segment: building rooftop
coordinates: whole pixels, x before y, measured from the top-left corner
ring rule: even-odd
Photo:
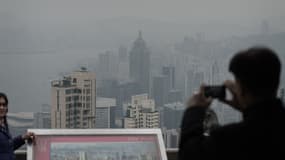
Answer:
[[[116,99],[112,98],[98,97],[96,99],[96,108],[105,107],[117,106],[116,105]]]
[[[169,103],[164,105],[164,107],[165,107],[176,110],[184,110],[185,109],[185,105],[183,103],[179,102],[175,102],[173,103]]]

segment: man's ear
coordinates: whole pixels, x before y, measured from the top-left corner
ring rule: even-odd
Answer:
[[[238,79],[236,79],[237,87],[239,87],[240,96],[245,97],[248,92],[248,89],[243,85],[242,84],[240,80]]]

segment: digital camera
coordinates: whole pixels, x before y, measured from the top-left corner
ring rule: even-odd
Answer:
[[[205,88],[204,92],[206,97],[218,98],[219,99],[224,99],[226,95],[226,87],[223,85],[208,85],[210,86],[205,86]]]

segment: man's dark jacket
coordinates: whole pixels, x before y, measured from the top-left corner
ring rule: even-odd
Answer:
[[[250,106],[245,109],[243,113],[243,122],[232,124],[221,127],[211,132],[209,136],[203,136],[203,121],[206,108],[202,107],[195,107],[189,108],[185,111],[182,123],[179,150],[178,157],[179,155],[179,160],[198,160],[196,159],[219,160],[226,159],[230,160],[237,159],[241,160],[248,159],[285,159],[285,110],[281,101],[277,99],[265,100],[261,103]]]

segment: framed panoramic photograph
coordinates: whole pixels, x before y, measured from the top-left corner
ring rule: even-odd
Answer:
[[[167,158],[162,136],[160,129],[29,129],[28,132],[34,132],[36,136],[35,144],[27,146],[27,160],[167,160]]]

